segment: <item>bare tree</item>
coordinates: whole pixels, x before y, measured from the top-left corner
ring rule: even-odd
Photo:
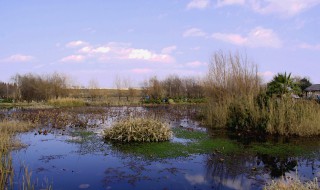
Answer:
[[[114,82],[115,88],[116,86],[117,94],[117,95],[120,101],[122,95],[122,91],[123,83],[119,75],[116,75]]]
[[[98,82],[96,80],[92,79],[89,82],[89,88],[88,86],[89,91],[88,91],[92,101],[100,97],[101,96]]]

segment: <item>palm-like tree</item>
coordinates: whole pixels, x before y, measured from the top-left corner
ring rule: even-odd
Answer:
[[[287,74],[286,71],[284,74],[280,73],[279,73],[275,76],[274,76],[273,80],[269,83],[268,84],[267,92],[269,95],[276,94],[280,96],[282,96],[290,92],[294,89],[294,83],[291,77],[291,73]]]

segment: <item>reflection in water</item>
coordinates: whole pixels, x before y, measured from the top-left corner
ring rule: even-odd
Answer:
[[[269,170],[270,171],[269,175],[273,178],[277,178],[283,176],[285,176],[286,173],[294,172],[296,171],[296,167],[298,163],[298,161],[294,158],[282,157],[278,157],[272,156],[265,154],[258,154],[257,157],[257,164],[259,165],[263,164],[265,169]]]

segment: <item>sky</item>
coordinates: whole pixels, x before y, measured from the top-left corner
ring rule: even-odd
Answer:
[[[0,81],[9,82],[14,75],[32,73],[43,75],[50,74],[54,72],[62,73],[70,78],[75,85],[87,86],[94,81],[100,88],[113,88],[117,77],[130,81],[132,86],[137,86],[144,80],[156,75],[160,80],[169,75],[190,76],[199,77],[204,76],[207,72],[211,57],[216,51],[231,52],[238,52],[245,55],[253,62],[258,65],[260,75],[266,83],[277,73],[289,72],[294,76],[309,77],[312,83],[320,83],[320,0],[152,0],[36,0],[0,0]]]

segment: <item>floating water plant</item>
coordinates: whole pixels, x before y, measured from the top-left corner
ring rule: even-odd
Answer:
[[[132,119],[128,119],[122,120],[114,124],[109,128],[104,131],[104,135],[106,140],[126,142],[154,142],[165,141],[169,140],[172,136],[172,132],[170,128],[167,124],[157,120],[145,118],[136,118]]]

